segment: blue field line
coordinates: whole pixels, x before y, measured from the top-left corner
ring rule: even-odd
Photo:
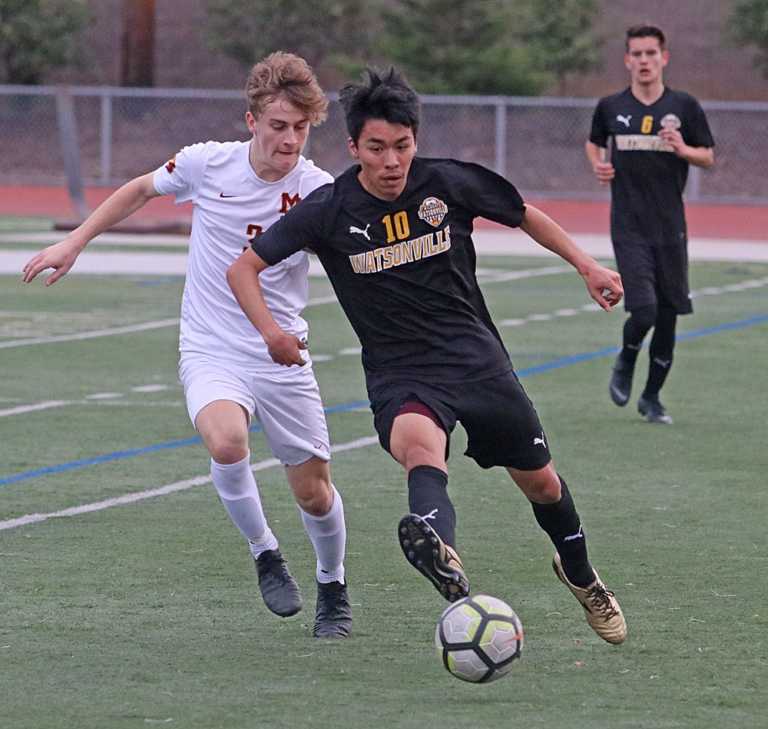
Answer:
[[[79,460],[24,472],[0,478],[0,486],[16,483],[45,475],[54,474],[89,466],[138,456],[158,451],[179,448],[201,443],[200,436],[156,444],[140,448],[117,451],[92,458]],[[516,371],[518,377],[523,378],[566,367],[583,362],[610,356],[618,352],[618,347],[614,346],[560,358]],[[749,318],[695,330],[680,334],[676,337],[677,341],[686,341],[723,332],[742,329],[768,322],[768,314],[760,314]],[[370,407],[367,400],[360,400],[325,408],[326,415]],[[251,432],[258,432],[262,429],[257,423],[250,427]]]
[[[560,358],[537,365],[517,370],[515,370],[518,378],[522,378],[573,365],[582,362],[600,358],[614,354],[619,351],[619,347],[613,346],[591,352],[581,353]]]
[[[11,476],[0,478],[0,486],[16,483],[40,476],[59,473],[98,464],[130,458],[158,451],[180,448],[202,443],[200,436],[195,436],[190,438],[171,441],[138,448],[116,451],[91,458],[78,460],[66,463],[23,472]],[[346,403],[326,408],[325,409],[326,414],[345,412],[363,407],[367,408],[369,404],[367,400]],[[248,429],[252,432],[258,432],[262,429],[260,424],[256,423]]]
[[[676,337],[676,341],[682,341],[689,340],[718,333],[724,331],[741,329],[768,322],[768,314],[762,314],[734,322],[726,323],[710,327],[695,330],[681,334]]]

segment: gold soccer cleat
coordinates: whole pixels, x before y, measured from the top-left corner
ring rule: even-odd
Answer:
[[[596,581],[585,588],[580,588],[569,581],[563,569],[559,554],[555,553],[553,560],[553,568],[560,581],[564,583],[577,599],[585,610],[587,622],[598,635],[607,642],[614,644],[622,643],[625,639],[627,634],[627,626],[620,606],[613,593],[607,589],[595,570]]]

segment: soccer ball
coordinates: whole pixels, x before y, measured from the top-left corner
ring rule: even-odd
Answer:
[[[437,624],[435,638],[436,648],[445,668],[454,676],[467,682],[484,683],[496,680],[506,675],[520,656],[523,645],[523,631],[521,622],[510,606],[498,598],[482,594],[477,594],[457,601],[444,610]]]

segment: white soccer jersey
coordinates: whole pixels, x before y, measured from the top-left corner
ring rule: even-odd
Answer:
[[[265,342],[241,309],[226,280],[226,270],[241,254],[253,235],[268,228],[295,204],[319,186],[334,181],[330,175],[302,157],[290,173],[276,182],[267,182],[258,177],[249,162],[249,142],[209,142],[184,147],[174,158],[154,172],[154,186],[159,194],[175,194],[177,203],[191,201],[194,205],[186,281],[182,300],[179,350],[183,353],[199,353],[258,368],[272,369],[278,367],[270,358]],[[308,327],[301,314],[308,297],[308,255],[301,251],[262,272],[260,282],[266,303],[280,328],[300,338],[306,336]]]

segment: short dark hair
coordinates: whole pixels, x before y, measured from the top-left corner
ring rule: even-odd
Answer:
[[[339,99],[344,110],[347,130],[353,142],[357,143],[365,122],[370,119],[382,119],[390,123],[399,124],[411,128],[415,138],[419,126],[420,108],[418,96],[406,80],[393,66],[388,71],[383,73],[371,68],[366,69],[363,83],[346,85],[340,90]]]
[[[648,24],[640,24],[630,27],[626,32],[626,50],[629,51],[629,43],[630,39],[637,38],[654,37],[658,39],[660,47],[663,51],[665,49],[666,39],[662,30],[656,26]]]

